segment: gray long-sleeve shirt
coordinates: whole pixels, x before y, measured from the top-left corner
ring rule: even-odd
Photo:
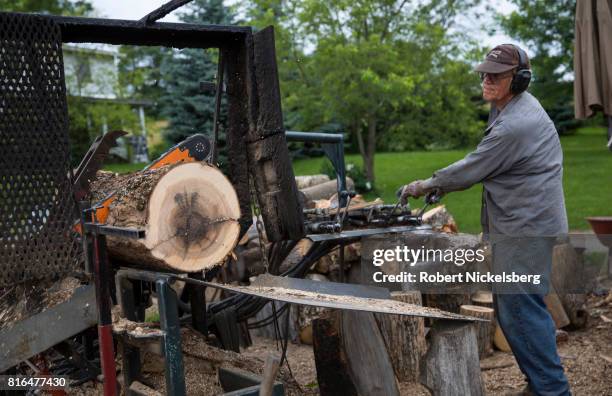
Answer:
[[[518,236],[555,236],[567,233],[568,229],[562,182],[563,169],[562,165],[563,157],[559,138],[553,123],[538,101],[527,91],[514,97],[498,115],[485,131],[485,135],[475,150],[462,159],[434,173],[433,177],[427,180],[426,185],[447,192],[464,190],[479,182],[483,183],[483,204],[481,218],[484,232],[490,234]]]

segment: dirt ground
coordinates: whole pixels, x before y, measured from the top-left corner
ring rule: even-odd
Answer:
[[[612,396],[612,295],[607,296],[589,297],[587,306],[590,316],[587,327],[581,330],[568,332],[569,338],[560,344],[558,349],[569,380],[573,396]],[[230,367],[258,374],[262,374],[265,357],[271,352],[280,353],[280,346],[275,340],[259,337],[253,338],[253,345],[239,354],[213,347],[207,344],[201,336],[188,328],[182,328],[182,336],[187,394],[209,396],[223,393],[216,375],[218,367]],[[286,395],[318,395],[318,390],[313,351],[311,346],[288,343],[288,366],[283,366],[277,378],[286,384]],[[482,375],[487,395],[506,395],[523,389],[525,382],[512,354],[498,351],[491,356],[481,361]],[[143,358],[144,381],[158,391],[164,393],[164,360],[156,355],[148,353]],[[423,396],[431,394],[422,385],[410,383],[400,383],[400,392],[402,396]],[[102,386],[89,383],[73,390],[68,394],[81,395],[102,395]]]
[[[590,297],[587,304],[590,317],[586,328],[578,331],[568,331],[569,340],[559,344],[558,349],[574,396],[612,396],[612,319],[612,298],[604,296],[599,297]],[[481,367],[487,368],[482,373],[487,395],[503,395],[522,390],[526,384],[512,353],[498,351],[481,362]],[[312,347],[308,345],[299,345],[290,343],[288,347],[288,360],[293,376],[305,394],[317,394],[316,372]],[[262,338],[256,338],[253,345],[242,353],[246,356],[263,356],[270,351],[276,351],[276,344],[274,340]],[[428,391],[420,385],[404,383],[399,385],[401,394],[408,396],[429,395]],[[495,366],[502,366],[501,368],[489,369]]]

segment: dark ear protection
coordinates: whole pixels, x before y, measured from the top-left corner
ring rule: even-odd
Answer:
[[[532,75],[531,71],[526,64],[526,60],[527,56],[521,48],[515,45],[513,45],[516,49],[518,53],[519,59],[519,63],[517,71],[513,77],[510,88],[511,93],[518,94],[526,90],[530,82]]]

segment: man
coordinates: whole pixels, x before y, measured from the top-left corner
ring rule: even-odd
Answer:
[[[483,138],[475,150],[462,159],[436,172],[428,180],[417,180],[401,188],[400,195],[404,201],[408,196],[419,197],[434,191],[440,194],[467,189],[477,183],[483,183],[483,200],[481,218],[484,234],[491,240],[493,255],[493,272],[516,271],[520,273],[541,272],[544,288],[536,289],[512,284],[512,290],[494,287],[495,309],[499,323],[528,382],[525,394],[550,395],[570,395],[569,386],[556,349],[555,326],[543,300],[548,285],[554,237],[567,233],[567,223],[562,184],[562,151],[557,132],[552,122],[538,101],[526,91],[531,75],[528,58],[525,52],[514,45],[506,44],[496,47],[488,53],[484,62],[475,68],[481,74],[483,98],[491,104],[491,116]]]

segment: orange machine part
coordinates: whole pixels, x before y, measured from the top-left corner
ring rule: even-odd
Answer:
[[[176,149],[161,158],[157,161],[149,166],[148,169],[157,169],[162,167],[166,165],[173,164],[180,162],[194,162],[195,158],[189,156],[189,150],[185,150],[181,151],[180,149]]]

